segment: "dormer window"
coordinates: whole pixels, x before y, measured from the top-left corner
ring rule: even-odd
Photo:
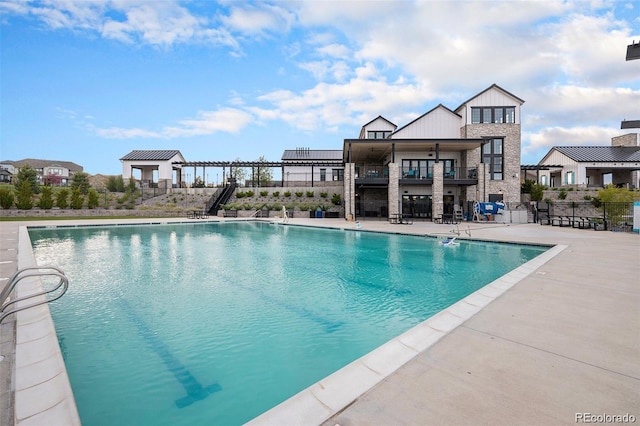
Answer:
[[[368,131],[367,134],[367,138],[370,139],[385,139],[389,137],[391,133],[391,131]]]
[[[471,118],[473,124],[486,123],[495,123],[500,124],[505,123],[510,124],[515,123],[515,107],[471,107]]]

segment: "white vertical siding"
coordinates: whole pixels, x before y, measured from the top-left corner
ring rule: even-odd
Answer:
[[[493,88],[472,99],[465,105],[465,110],[470,110],[471,107],[504,107],[515,106],[515,124],[520,124],[521,120],[520,113],[520,102],[513,98],[505,94],[501,91],[495,88]],[[471,122],[471,114],[465,111],[465,123],[470,124]]]
[[[426,138],[424,139],[443,138],[459,138],[460,134],[461,120],[459,116],[440,106],[419,118],[415,121],[403,128],[393,135],[393,138],[417,139]]]
[[[377,118],[365,126],[364,127],[364,138],[368,138],[368,131],[389,131],[393,132],[395,130],[395,126],[390,123],[381,117]]]

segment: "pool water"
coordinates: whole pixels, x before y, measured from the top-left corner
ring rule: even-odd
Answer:
[[[50,306],[83,425],[241,425],[546,250],[545,247],[460,241],[460,246],[445,247],[426,237],[277,225],[260,222],[217,223],[40,229],[29,229],[37,263],[60,266],[71,280],[67,294]]]

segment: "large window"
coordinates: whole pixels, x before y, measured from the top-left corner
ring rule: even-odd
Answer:
[[[322,168],[320,170],[320,181],[324,182],[325,180],[326,182],[326,169]]]
[[[486,143],[483,145],[482,152],[482,162],[489,165],[489,176],[490,180],[503,180],[503,138],[495,138],[493,139],[488,139]]]
[[[471,112],[472,124],[487,123],[506,123],[508,124],[515,123],[515,107],[471,107]]]
[[[344,179],[344,170],[342,169],[333,169],[332,172],[332,180],[335,181],[343,181]]]
[[[370,139],[384,139],[388,138],[391,133],[391,131],[368,131],[367,134],[367,138]]]

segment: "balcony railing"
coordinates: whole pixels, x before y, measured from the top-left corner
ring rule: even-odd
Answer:
[[[384,178],[388,179],[389,175],[388,167],[380,165],[370,165],[365,164],[361,165],[356,165],[356,179],[377,179]]]
[[[473,167],[472,168],[460,167],[454,167],[443,170],[443,176],[445,180],[449,179],[462,180],[469,180],[467,179],[476,180],[477,178],[477,168]],[[401,176],[402,179],[414,179],[418,180],[433,179],[433,167],[421,167],[416,169],[407,168],[403,168]]]

